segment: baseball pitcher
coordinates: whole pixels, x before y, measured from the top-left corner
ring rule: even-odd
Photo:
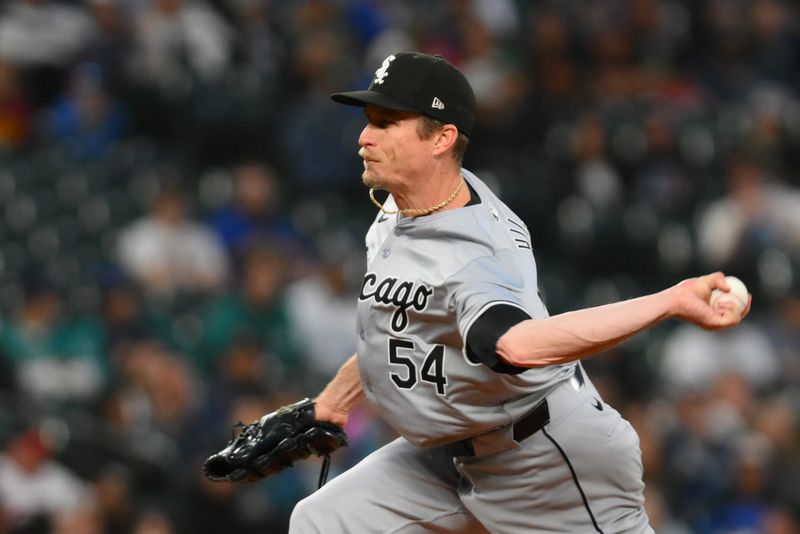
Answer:
[[[326,456],[347,442],[343,427],[353,406],[365,399],[401,436],[299,503],[293,513],[290,530],[292,534],[403,533],[652,532],[644,509],[642,471],[638,437],[633,427],[599,396],[578,360],[609,347],[666,318],[682,318],[709,329],[734,326],[749,312],[749,303],[742,312],[731,306],[710,307],[712,289],[729,290],[722,272],[686,280],[661,292],[622,302],[550,317],[540,297],[529,228],[475,175],[460,166],[476,116],[474,94],[463,74],[439,56],[405,52],[388,56],[376,71],[368,90],[333,94],[334,102],[364,107],[366,125],[357,141],[364,164],[362,179],[379,211],[366,236],[367,265],[358,299],[357,350],[319,396],[282,409],[255,422],[205,465],[208,476],[216,480],[253,480],[277,472],[310,454]],[[390,192],[383,205],[374,196],[375,189]]]

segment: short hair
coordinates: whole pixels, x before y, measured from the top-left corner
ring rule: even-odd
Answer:
[[[428,139],[438,130],[442,128],[447,123],[425,115],[420,115],[417,130],[418,135],[422,139]],[[468,145],[469,139],[466,135],[459,131],[458,137],[455,143],[453,151],[453,157],[456,163],[460,166],[462,162]]]

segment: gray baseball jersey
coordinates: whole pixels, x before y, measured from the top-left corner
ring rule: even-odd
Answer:
[[[517,307],[536,320],[548,315],[538,295],[536,269],[527,228],[478,178],[464,170],[464,177],[480,198],[480,203],[415,219],[379,214],[367,235],[368,266],[361,290],[358,308],[358,362],[366,395],[380,415],[403,437],[381,448],[298,504],[291,518],[290,534],[404,533],[493,534],[616,532],[652,534],[644,508],[641,458],[636,431],[610,406],[604,403],[578,363],[529,369],[517,374],[499,373],[485,364],[471,361],[463,347],[475,320],[492,305]],[[534,406],[548,408],[533,434],[517,434],[518,425],[539,411]],[[459,447],[465,437],[473,449]],[[390,197],[385,208],[396,207]]]
[[[499,304],[518,306],[534,319],[547,318],[547,310],[540,299],[529,231],[521,220],[475,175],[462,169],[464,177],[480,197],[480,203],[419,218],[407,218],[379,213],[366,237],[368,266],[359,297],[357,322],[359,337],[357,352],[360,371],[367,396],[380,415],[400,434],[416,446],[433,446],[482,433],[512,423],[573,373],[574,364],[530,369],[518,374],[500,374],[482,363],[470,361],[463,346],[472,322],[491,306]],[[395,204],[389,197],[387,209]]]

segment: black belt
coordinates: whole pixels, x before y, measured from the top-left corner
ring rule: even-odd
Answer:
[[[542,429],[550,421],[550,415],[547,400],[544,399],[530,412],[512,425],[512,432],[513,438],[516,442],[520,442]],[[472,438],[467,438],[462,440],[444,445],[445,450],[452,456],[475,456],[475,450]]]
[[[550,420],[550,414],[547,399],[543,399],[536,407],[512,425],[512,434],[514,441],[519,442],[523,441],[543,428]],[[466,439],[444,445],[445,449],[453,456],[475,456],[475,450],[471,437]],[[579,363],[575,368],[575,378],[581,387],[584,383],[584,379]]]

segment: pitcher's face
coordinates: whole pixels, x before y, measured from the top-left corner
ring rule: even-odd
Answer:
[[[409,183],[409,178],[423,170],[428,160],[428,142],[420,138],[418,131],[419,115],[415,113],[392,110],[370,104],[365,107],[365,114],[368,121],[359,138],[359,155],[363,158],[364,166],[362,180],[365,185],[391,191],[393,185]]]

